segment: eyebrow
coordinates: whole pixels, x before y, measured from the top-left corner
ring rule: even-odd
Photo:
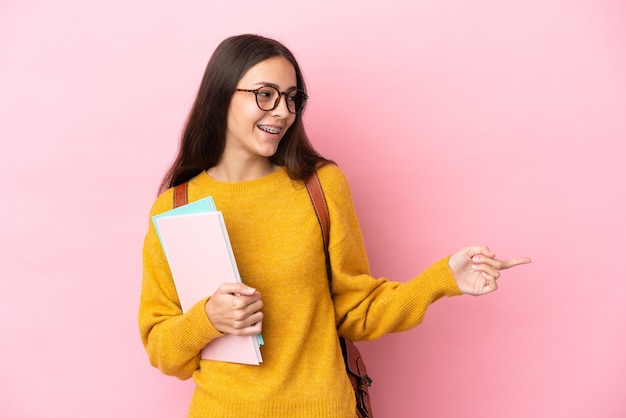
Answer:
[[[280,89],[278,85],[274,83],[262,81],[254,84],[256,85],[254,86],[268,86],[273,87],[280,91]],[[296,86],[290,86],[292,87],[288,87],[285,91],[289,91],[298,87]]]

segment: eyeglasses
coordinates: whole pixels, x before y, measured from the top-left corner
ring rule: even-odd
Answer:
[[[272,86],[264,86],[254,90],[246,89],[241,89],[237,88],[236,91],[254,93],[256,97],[256,103],[261,110],[268,111],[276,109],[279,105],[281,96],[285,96],[285,103],[286,101],[288,111],[293,114],[296,114],[301,111],[308,97],[302,89],[293,89],[286,92],[281,92],[276,88]]]

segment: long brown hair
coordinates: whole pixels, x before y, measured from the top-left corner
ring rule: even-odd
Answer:
[[[280,55],[290,61],[296,72],[297,88],[307,91],[302,73],[294,56],[285,46],[275,40],[256,35],[245,34],[228,38],[221,42],[209,60],[195,100],[183,131],[177,156],[162,181],[159,192],[187,181],[203,171],[217,164],[220,159],[225,147],[228,110],[232,96],[241,77],[253,66],[267,59]],[[288,175],[295,180],[302,180],[308,177],[318,165],[330,162],[315,151],[306,134],[302,119],[304,108],[296,116],[294,121],[281,140],[276,152],[270,159],[273,164],[286,167]]]

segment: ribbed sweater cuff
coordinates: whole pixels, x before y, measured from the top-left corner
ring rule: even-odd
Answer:
[[[208,317],[205,309],[205,305],[208,298],[206,298],[193,305],[185,314],[185,319],[180,325],[180,339],[187,342],[186,346],[189,353],[196,354],[206,346],[211,341],[223,335],[220,331],[215,328]]]
[[[451,296],[457,296],[462,294],[449,267],[449,260],[450,256],[446,256],[426,269],[425,276],[430,278],[430,280],[424,280],[429,284],[429,288],[437,289],[439,291],[435,292],[438,298],[444,296],[450,297]]]
[[[456,282],[448,265],[449,255],[431,265],[409,283],[412,288],[411,292],[406,293],[408,297],[415,300],[407,301],[412,306],[417,300],[419,300],[431,303],[445,296],[455,296],[461,294]]]

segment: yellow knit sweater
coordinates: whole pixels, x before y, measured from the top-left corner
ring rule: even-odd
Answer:
[[[317,418],[355,418],[354,395],[345,373],[337,333],[355,341],[373,339],[388,333],[407,330],[420,323],[429,304],[443,296],[458,295],[459,291],[444,258],[407,283],[371,278],[359,225],[346,178],[337,166],[329,165],[318,171],[330,211],[331,227],[329,248],[332,265],[332,299],[328,287],[320,228],[304,183],[291,181],[283,168],[260,179],[236,183],[218,182],[203,172],[189,182],[189,202],[211,195],[224,217],[243,282],[261,291],[264,303],[262,365],[254,366],[198,359],[200,349],[222,334],[213,327],[204,310],[205,298],[183,315],[166,260],[151,221],[145,240],[143,255],[144,271],[139,317],[141,337],[152,364],[166,374],[185,379],[193,377],[196,387],[189,410],[189,417],[218,418],[262,417]],[[172,189],[161,194],[152,207],[151,216],[172,209]]]

